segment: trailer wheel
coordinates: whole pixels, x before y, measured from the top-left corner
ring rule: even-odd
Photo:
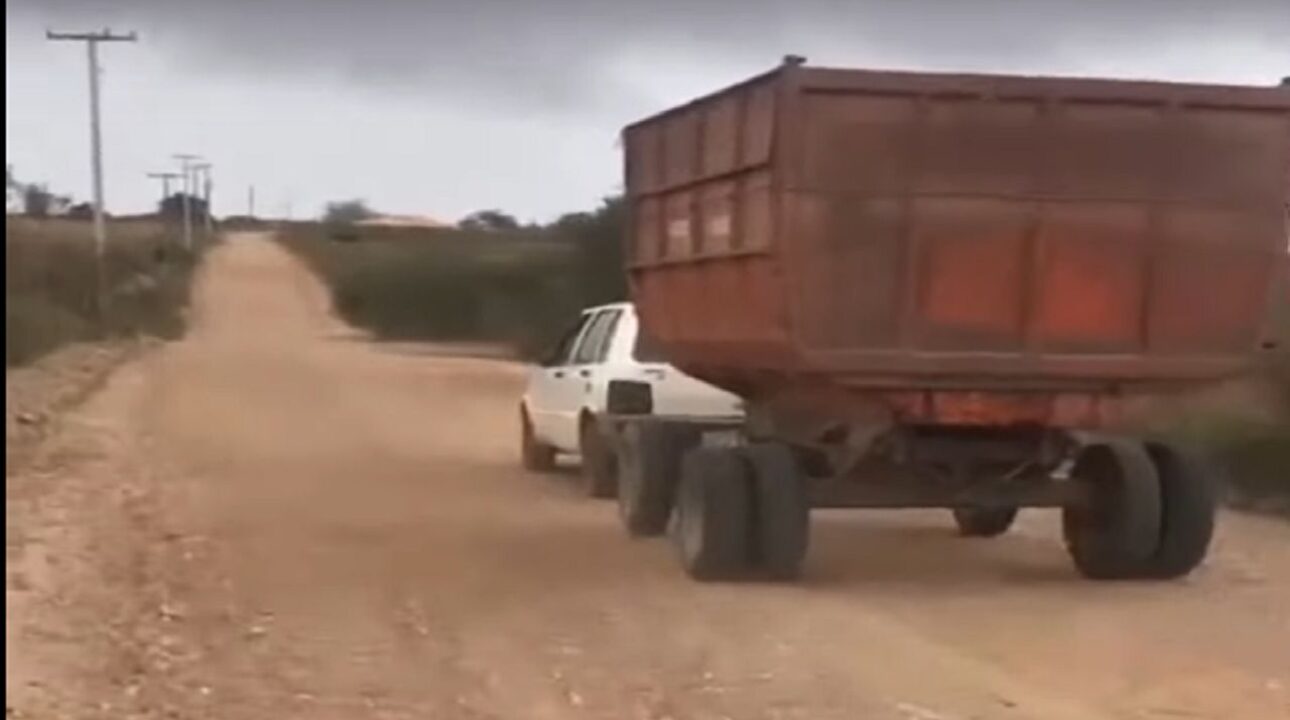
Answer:
[[[554,469],[556,453],[555,449],[538,441],[535,436],[531,421],[525,408],[521,405],[520,412],[521,438],[521,456],[522,466],[527,470],[539,472],[549,472]]]
[[[1073,481],[1088,484],[1088,502],[1063,510],[1063,528],[1068,550],[1078,570],[1087,578],[1108,580],[1138,577],[1158,547],[1161,524],[1161,496],[1158,475],[1149,455],[1140,443],[1109,441],[1085,447],[1079,454],[1072,472]]]
[[[953,508],[953,515],[961,535],[967,537],[980,537],[987,538],[999,536],[1009,530],[1018,514],[1018,507],[975,507]]]
[[[1146,566],[1145,575],[1160,579],[1171,579],[1186,575],[1202,561],[1207,553],[1214,529],[1217,499],[1215,486],[1205,466],[1190,454],[1162,443],[1147,443],[1146,448],[1159,476],[1162,502],[1162,516],[1158,547]]]
[[[644,421],[628,423],[623,432],[618,463],[618,487],[617,498],[620,517],[629,535],[636,537],[648,537],[660,535],[665,531],[671,514],[681,469],[681,458],[686,449],[696,443],[697,433],[687,428],[669,423]]]
[[[699,580],[733,579],[751,566],[750,541],[751,500],[749,472],[746,464],[735,449],[697,447],[687,452],[683,459],[675,511],[676,523],[674,537],[684,569],[693,578]]]
[[[804,475],[792,451],[786,446],[779,444],[756,444],[744,448],[743,454],[751,470],[753,502],[752,508],[753,536],[756,543],[754,557],[760,568],[776,579],[789,580],[799,577],[809,542],[810,502]]]
[[[584,494],[593,498],[612,498],[617,487],[616,474],[616,458],[610,449],[606,438],[591,415],[583,415],[579,425],[579,450],[581,458],[580,486]]]

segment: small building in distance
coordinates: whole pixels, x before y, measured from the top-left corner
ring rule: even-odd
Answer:
[[[358,221],[354,224],[361,227],[397,227],[420,228],[450,228],[456,226],[428,216],[383,214]]]

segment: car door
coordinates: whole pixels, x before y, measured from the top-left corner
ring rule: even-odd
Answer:
[[[584,408],[592,407],[603,360],[611,337],[621,311],[614,307],[595,312],[574,348],[569,361],[565,366],[563,376],[558,379],[556,408],[552,418],[554,443],[562,448],[577,450],[579,443],[579,423]]]
[[[568,402],[568,380],[569,365],[579,340],[585,333],[593,317],[593,313],[583,313],[576,322],[567,329],[530,372],[526,395],[524,400],[535,435],[540,441],[564,449],[569,449],[559,442],[560,430],[560,421],[567,409],[562,406]]]

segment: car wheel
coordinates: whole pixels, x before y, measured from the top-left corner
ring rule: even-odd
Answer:
[[[530,418],[525,408],[521,406],[520,413],[521,437],[521,458],[523,467],[528,470],[539,472],[549,472],[554,469],[556,453],[554,448],[537,440]]]
[[[616,459],[604,435],[591,415],[587,414],[583,416],[579,426],[579,449],[581,457],[581,489],[586,496],[596,498],[613,498],[617,486],[616,473]]]

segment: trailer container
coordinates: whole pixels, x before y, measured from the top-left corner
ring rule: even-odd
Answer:
[[[626,186],[631,218],[626,250],[632,293],[644,326],[681,370],[743,396],[749,417],[735,432],[695,432],[624,412],[647,429],[633,431],[622,471],[656,473],[654,481],[675,488],[678,543],[687,568],[698,577],[720,577],[757,567],[785,576],[798,572],[811,507],[949,507],[966,535],[997,534],[1023,506],[1062,507],[1069,549],[1079,569],[1091,577],[1170,577],[1188,572],[1204,555],[1213,521],[1213,489],[1207,471],[1182,449],[1099,434],[1115,429],[1126,399],[1207,385],[1249,371],[1271,340],[1267,323],[1276,277],[1286,267],[1290,197],[1290,87],[1241,87],[1110,80],[887,72],[809,67],[794,57],[773,71],[628,126],[624,132]],[[650,451],[673,455],[642,470],[638,458]]]

